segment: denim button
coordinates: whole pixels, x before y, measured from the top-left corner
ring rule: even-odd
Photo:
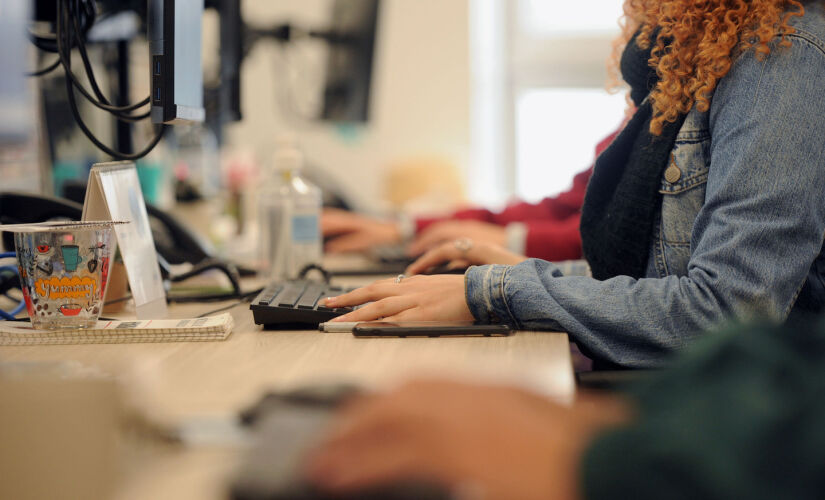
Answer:
[[[671,163],[665,171],[664,175],[667,182],[673,184],[679,181],[682,174],[681,170],[677,167],[675,163]]]

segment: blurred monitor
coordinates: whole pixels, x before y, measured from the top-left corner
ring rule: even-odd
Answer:
[[[369,117],[369,105],[379,0],[335,0],[332,9],[332,24],[329,29],[331,36],[324,89],[324,99],[321,119],[339,122],[366,122]]]
[[[28,42],[26,30],[30,19],[30,2],[15,0],[0,0],[0,69],[0,138],[0,145],[11,143],[17,144],[27,141],[28,135],[32,129],[34,113],[31,100],[28,94],[26,72],[31,70],[27,65]]]
[[[147,35],[150,47],[151,65],[151,97],[152,105],[151,114],[153,122],[172,124],[191,121],[200,122],[204,120],[203,81],[201,54],[202,23],[204,7],[204,0],[149,0]]]

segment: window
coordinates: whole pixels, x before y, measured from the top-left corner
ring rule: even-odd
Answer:
[[[533,201],[563,191],[569,186],[574,175],[591,165],[596,144],[621,124],[626,104],[624,93],[610,94],[605,90],[607,60],[610,55],[612,41],[619,33],[618,22],[622,9],[623,0],[590,0],[585,10],[582,3],[550,0],[471,0],[471,25],[474,74],[473,131],[473,159],[470,191],[476,201],[486,204],[502,202],[514,196]]]
[[[516,99],[515,149],[516,153],[515,191],[520,199],[535,201],[549,195],[558,194],[570,185],[572,177],[592,164],[596,144],[620,125],[626,104],[623,95],[611,95],[599,88],[548,88],[529,88],[520,92]]]
[[[622,2],[614,0],[590,0],[585,4],[579,2],[551,0],[519,0],[518,5],[518,18],[519,28],[524,32],[535,37],[580,36],[584,33],[596,33],[600,32],[612,35],[616,29],[618,20],[622,13]],[[583,10],[587,12],[586,16],[582,15]]]

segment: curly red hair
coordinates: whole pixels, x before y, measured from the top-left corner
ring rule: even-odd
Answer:
[[[719,80],[730,70],[734,57],[742,51],[754,49],[758,57],[765,57],[772,50],[770,45],[776,36],[781,36],[780,45],[788,45],[785,35],[795,32],[788,23],[791,17],[804,15],[804,7],[799,0],[624,0],[624,15],[620,21],[622,33],[615,43],[610,72],[617,74],[619,55],[636,31],[641,30],[635,42],[642,48],[653,47],[649,64],[656,69],[659,80],[650,95],[653,108],[653,117],[650,129],[653,134],[660,135],[665,122],[674,122],[679,114],[687,113],[694,105],[701,111],[709,110],[710,99]]]

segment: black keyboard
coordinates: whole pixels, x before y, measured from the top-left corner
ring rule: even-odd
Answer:
[[[319,304],[320,299],[343,294],[351,289],[331,285],[307,280],[287,280],[272,283],[259,294],[250,305],[255,323],[267,326],[296,326],[305,325],[315,328],[321,323],[353,310],[353,308],[329,308]]]

